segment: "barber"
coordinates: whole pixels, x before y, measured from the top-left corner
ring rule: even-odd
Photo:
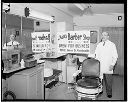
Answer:
[[[103,32],[102,35],[102,40],[97,46],[95,52],[95,58],[99,60],[100,62],[100,76],[103,80],[104,79],[106,87],[106,89],[107,97],[111,98],[112,96],[112,76],[114,67],[117,61],[118,56],[116,46],[114,43],[109,40],[109,34],[107,32]]]

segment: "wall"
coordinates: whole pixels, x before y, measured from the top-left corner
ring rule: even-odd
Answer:
[[[76,26],[74,27],[81,26],[87,26],[100,27],[104,27],[102,26],[108,27],[106,26],[112,27],[110,26],[117,27],[123,27],[124,25],[124,15],[122,14],[116,13],[118,14],[114,14],[108,15],[102,14],[90,16],[86,16],[86,15],[79,17],[74,17],[74,19],[73,20]],[[122,20],[120,21],[118,20],[118,16],[122,16]]]
[[[34,31],[37,32],[50,32],[50,23],[48,22],[36,20],[34,20]],[[39,22],[39,25],[37,25],[37,22]]]

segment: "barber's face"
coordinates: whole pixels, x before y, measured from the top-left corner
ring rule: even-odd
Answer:
[[[15,40],[15,36],[14,35],[10,35],[10,40],[13,41]]]
[[[109,39],[109,35],[106,33],[102,33],[102,41],[105,41]]]

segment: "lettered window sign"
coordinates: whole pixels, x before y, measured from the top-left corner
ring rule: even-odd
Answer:
[[[33,32],[32,34],[31,32],[32,40],[32,51],[36,53],[45,52],[47,52],[45,51],[49,48],[50,44],[50,32]]]

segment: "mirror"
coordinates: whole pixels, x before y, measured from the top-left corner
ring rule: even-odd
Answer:
[[[90,43],[97,43],[97,41],[98,31],[90,31],[90,35],[91,39],[90,37]]]

